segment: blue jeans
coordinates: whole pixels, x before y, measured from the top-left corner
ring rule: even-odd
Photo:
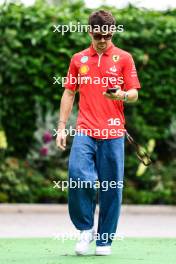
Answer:
[[[96,236],[96,245],[99,246],[111,245],[114,235],[115,235],[122,201],[122,197],[124,170],[124,137],[111,139],[98,139],[82,134],[77,133],[74,137],[70,153],[69,162],[69,182],[77,182],[77,186],[73,188],[69,185],[68,196],[68,206],[70,217],[75,227],[79,230],[88,230],[92,228],[94,224],[94,214],[96,206],[96,195],[98,189],[99,205],[99,213],[98,228]],[[78,185],[84,182],[89,182],[89,185],[84,184],[82,185]],[[99,182],[99,186],[97,183],[97,178]]]

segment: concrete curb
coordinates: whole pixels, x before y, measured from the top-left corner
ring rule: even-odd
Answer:
[[[0,213],[65,213],[68,211],[68,207],[67,204],[0,204]]]
[[[7,204],[3,203],[5,204],[0,204],[0,213],[58,213],[64,213],[68,212],[68,205],[66,204]],[[123,205],[122,208],[122,213],[129,214],[175,214],[176,216],[176,206],[155,205]],[[98,212],[98,205],[97,208],[96,212]]]

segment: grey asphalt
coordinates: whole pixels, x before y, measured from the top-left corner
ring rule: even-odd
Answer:
[[[24,204],[16,204],[12,205],[8,204],[0,204],[0,238],[17,237],[52,237],[56,238],[61,237],[72,237],[77,236],[78,232],[71,222],[68,212],[67,205],[42,205],[38,204],[34,205]],[[123,205],[117,231],[117,236],[120,240],[126,237],[165,237],[176,238],[176,207],[172,206],[129,206]],[[95,227],[97,226],[98,210],[98,205],[95,216]]]

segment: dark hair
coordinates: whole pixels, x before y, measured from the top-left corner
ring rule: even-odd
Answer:
[[[89,17],[88,24],[89,24],[91,29],[93,30],[96,26],[99,26],[101,28],[105,25],[109,28],[111,27],[109,26],[115,25],[115,21],[116,22],[114,17],[113,17],[111,12],[110,11],[100,10],[98,11],[96,11],[92,13]]]

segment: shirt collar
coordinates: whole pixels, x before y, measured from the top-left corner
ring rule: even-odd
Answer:
[[[91,46],[89,48],[89,52],[90,56],[95,56],[93,55],[97,54],[97,52],[94,48],[92,43]],[[108,46],[108,50],[107,48],[103,54],[108,55],[110,55],[111,51],[114,46],[113,42],[110,46],[109,48]]]

